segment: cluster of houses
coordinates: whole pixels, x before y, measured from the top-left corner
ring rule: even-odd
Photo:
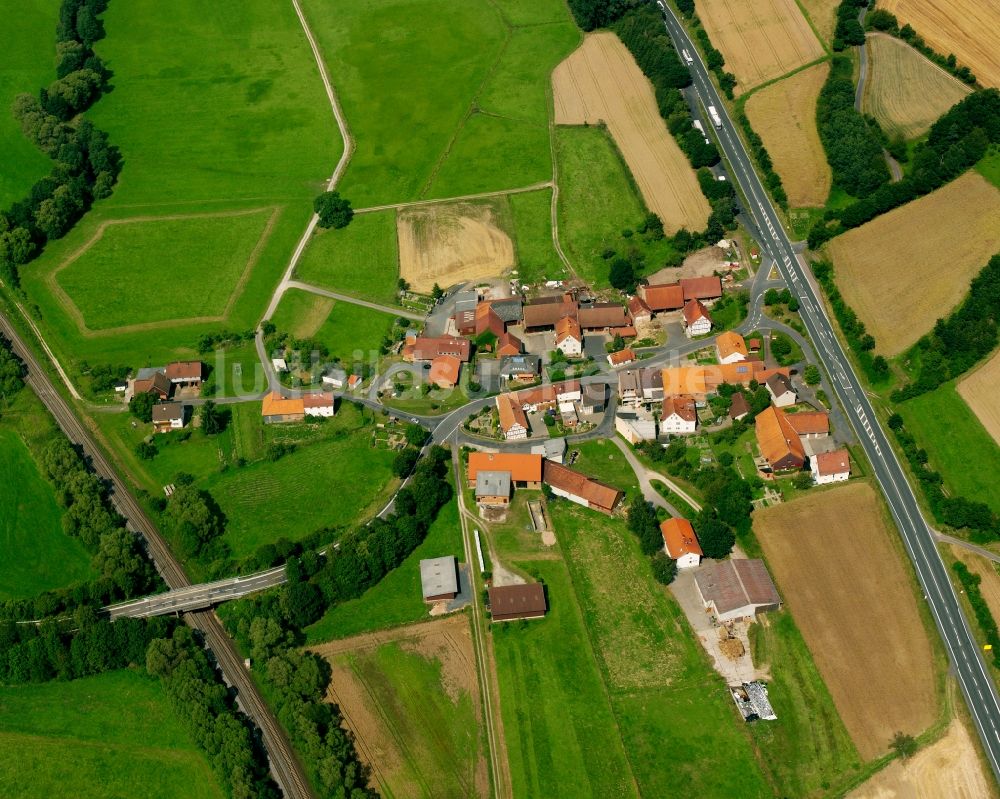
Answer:
[[[403,360],[410,362],[423,362],[429,364],[428,381],[432,385],[445,389],[451,389],[458,385],[463,364],[467,364],[471,357],[471,343],[468,339],[457,336],[445,335],[436,337],[420,336],[411,332],[406,338],[402,350]]]
[[[629,312],[636,324],[649,320],[661,313],[680,311],[683,321],[686,335],[692,338],[710,333],[713,323],[708,310],[714,302],[722,297],[722,280],[716,276],[683,278],[674,283],[645,285],[639,287],[635,296],[630,299],[628,306]]]
[[[127,400],[142,394],[152,394],[157,399],[152,409],[152,421],[155,433],[164,433],[185,427],[185,407],[181,399],[185,397],[197,397],[200,393],[204,377],[204,367],[200,361],[178,361],[159,367],[148,367],[140,369],[133,380],[126,385],[125,394]]]
[[[766,478],[773,478],[776,474],[798,472],[808,465],[815,483],[819,485],[845,481],[850,477],[850,454],[846,448],[832,448],[829,436],[829,415],[822,411],[800,411],[796,413],[786,413],[783,409],[772,404],[755,418],[755,435],[760,454],[757,465],[759,474]]]
[[[574,427],[582,420],[601,412],[605,405],[605,394],[603,385],[582,386],[579,380],[569,380],[500,394],[495,398],[500,429],[506,440],[527,439],[532,431],[527,414],[541,412],[558,412],[563,425],[568,428]]]
[[[541,489],[543,484],[548,485],[554,495],[563,497],[584,507],[611,515],[623,499],[623,492],[554,460],[550,460],[539,453],[492,453],[475,451],[469,454],[467,473],[470,487],[474,488],[477,505],[484,507],[503,507],[509,504],[514,488]]]

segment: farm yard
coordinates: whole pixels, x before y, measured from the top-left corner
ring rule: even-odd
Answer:
[[[713,44],[724,56],[727,70],[734,74],[738,82],[736,93],[740,94],[755,86],[778,77],[824,56],[824,49],[794,0],[705,0],[697,5],[698,14]]]
[[[5,22],[0,38],[4,59],[0,78],[0,150],[4,155],[3,168],[0,172],[0,210],[24,197],[34,182],[49,172],[52,163],[22,133],[18,122],[10,111],[16,96],[21,93],[35,94],[43,86],[47,86],[52,80],[53,35],[58,17],[58,8],[55,4],[41,0],[18,2],[14,0],[2,0],[0,4]]]
[[[846,799],[936,799],[942,797],[954,797],[964,799],[990,799],[997,795],[990,776],[984,769],[978,753],[977,745],[964,724],[957,720],[953,720],[942,737],[907,760],[895,760],[856,789],[847,794]]]
[[[880,499],[868,484],[858,483],[820,492],[755,512],[754,529],[789,610],[796,621],[843,720],[864,761],[885,754],[896,731],[917,735],[936,721],[938,704],[935,653],[917,607],[913,580],[900,559],[904,556],[889,529]],[[864,661],[847,657],[843,653],[865,653]]]
[[[138,785],[147,799],[221,799],[224,795],[208,762],[173,711],[158,681],[138,672],[123,670],[71,681],[0,688],[0,795],[22,799],[46,799],[67,794],[67,786],[72,786],[72,795],[81,799],[105,799],[110,796],[133,796]]]
[[[788,196],[789,204],[798,207],[820,207],[825,204],[832,184],[832,175],[816,126],[816,105],[820,90],[829,72],[829,65],[824,63],[809,68],[751,94],[745,103],[745,111],[754,129],[761,137],[773,161]]]
[[[582,46],[556,68],[552,78],[555,108],[555,122],[562,125],[605,124],[623,157],[649,209],[660,216],[666,232],[671,234],[683,227],[689,230],[701,230],[706,223],[710,209],[687,159],[669,132],[658,111],[652,86],[639,68],[631,54],[614,33],[602,32],[587,35]]]
[[[1000,247],[1000,192],[976,172],[969,173],[921,198],[889,212],[832,240],[827,246],[836,270],[837,284],[847,304],[854,309],[876,339],[878,351],[888,356],[903,352],[933,327],[934,321],[947,315],[967,294],[971,280]]]
[[[943,55],[954,54],[960,65],[968,66],[983,86],[1000,87],[1000,52],[996,46],[995,32],[1000,29],[1000,6],[994,3],[971,0],[957,0],[946,5],[929,0],[878,0],[877,7],[893,12],[897,17],[900,25],[909,24],[926,40],[927,44]]]
[[[959,394],[966,403],[995,442],[1000,446],[1000,401],[997,396],[996,387],[1000,382],[1000,353],[995,353],[992,357],[973,372],[960,379],[956,387]]]
[[[867,37],[870,71],[864,92],[862,110],[876,118],[885,132],[891,136],[898,134],[909,140],[924,134],[939,117],[972,90],[968,86],[949,74],[904,42],[886,34],[872,33]]]
[[[362,761],[372,769],[372,782],[384,796],[428,796],[459,799],[488,796],[489,792],[479,690],[468,615],[460,614],[453,617],[323,644],[312,650],[329,661],[333,672],[327,699],[339,707],[353,735]]]
[[[400,275],[417,292],[429,292],[435,284],[447,286],[466,281],[497,276],[514,266],[514,246],[506,230],[510,225],[505,206],[497,202],[455,203],[408,208],[398,214],[398,236]]]

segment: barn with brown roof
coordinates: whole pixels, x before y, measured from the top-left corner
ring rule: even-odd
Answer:
[[[527,330],[536,330],[554,327],[559,320],[566,316],[576,316],[577,310],[577,303],[567,294],[562,296],[538,298],[524,305],[522,310],[523,318],[523,327]]]
[[[683,292],[683,297],[685,301],[693,299],[704,301],[713,301],[722,297],[722,286],[721,279],[716,276],[705,276],[707,277],[681,278],[679,284]]]
[[[707,563],[695,575],[695,583],[704,604],[720,622],[755,616],[761,612],[779,609],[781,602],[779,594],[762,560],[732,559]]]
[[[805,451],[798,434],[789,422],[789,418],[781,409],[770,406],[755,417],[755,432],[758,445],[762,456],[767,462],[772,471],[800,470],[805,464]]]
[[[546,460],[543,466],[543,480],[557,496],[561,496],[581,505],[610,515],[623,497],[623,492],[561,464]]]
[[[479,471],[500,471],[510,473],[511,481],[515,486],[537,489],[541,487],[543,476],[543,457],[539,454],[517,453],[491,453],[476,451],[469,453],[467,471],[469,486],[475,486]]]
[[[639,287],[638,291],[639,295],[651,311],[655,312],[679,310],[684,306],[684,293],[679,283],[657,284]]]
[[[524,619],[540,618],[545,615],[547,608],[544,585],[540,583],[522,584],[490,587],[488,594],[489,598],[491,618],[494,622]]]
[[[624,307],[616,303],[596,303],[592,305],[581,307],[576,315],[582,330],[605,330],[630,326],[631,321]]]

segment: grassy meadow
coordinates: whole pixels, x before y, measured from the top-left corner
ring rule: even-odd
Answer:
[[[72,681],[0,688],[0,794],[9,799],[43,799],[70,794],[81,799],[135,796],[138,792],[147,799],[221,799],[224,795],[208,763],[173,712],[158,682],[139,672],[124,670]]]
[[[0,7],[5,23],[0,32],[0,42],[4,55],[0,69],[0,150],[3,154],[3,166],[0,170],[0,210],[25,197],[33,183],[48,173],[51,167],[51,161],[24,136],[10,109],[17,95],[22,93],[37,94],[38,90],[55,80],[54,58],[58,4],[42,0],[30,0],[19,2],[12,0],[0,0]]]
[[[553,246],[551,218],[551,188],[535,192],[511,195],[507,198],[511,210],[519,278],[526,283],[565,278],[567,273]]]
[[[227,0],[208,7],[190,0],[165,5],[148,0],[110,5],[103,16],[107,37],[97,44],[97,50],[114,71],[113,88],[87,114],[122,151],[124,167],[113,195],[100,203],[63,239],[48,246],[44,255],[21,273],[31,303],[38,306],[44,332],[59,356],[73,371],[82,361],[136,365],[190,355],[199,334],[221,328],[246,329],[257,321],[311,213],[311,200],[331,173],[342,148],[312,55],[292,6],[255,0],[239,3]],[[160,226],[126,225],[123,230],[136,236],[103,267],[82,261],[69,272],[76,292],[93,293],[107,286],[108,271],[120,270],[113,283],[126,286],[114,296],[121,309],[107,311],[141,318],[177,319],[191,312],[192,299],[214,293],[216,275],[227,299],[231,291],[234,250],[247,253],[258,244],[264,223],[259,217],[233,247],[227,232],[201,216],[268,207],[282,209],[271,232],[259,249],[257,263],[226,322],[191,324],[113,336],[85,337],[47,282],[54,271],[94,237],[105,221],[181,216],[166,244],[150,232]],[[150,288],[159,285],[163,275],[171,276],[177,287],[150,303]]]

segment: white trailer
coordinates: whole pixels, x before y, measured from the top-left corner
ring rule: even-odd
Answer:
[[[682,56],[686,65],[692,65],[695,61],[687,49],[682,49]]]
[[[707,108],[709,114],[715,127],[718,129],[722,129],[722,120],[717,110],[714,106],[710,105]]]
[[[696,129],[704,136],[705,133],[704,128],[700,120],[694,118],[693,123],[694,128]]]

